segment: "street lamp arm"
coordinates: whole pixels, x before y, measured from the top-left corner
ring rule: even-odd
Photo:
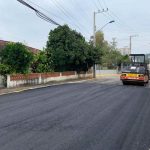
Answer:
[[[105,24],[104,26],[97,30],[100,31],[108,25],[109,23]]]
[[[102,27],[97,31],[100,31],[107,26],[107,25],[115,22],[113,19],[112,21],[111,21],[107,23]]]

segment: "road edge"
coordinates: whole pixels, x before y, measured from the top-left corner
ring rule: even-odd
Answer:
[[[34,87],[30,87],[25,89],[19,90],[13,90],[15,91],[1,93],[0,96],[12,94],[16,93],[20,93],[25,91],[38,89],[50,87],[55,86],[69,84],[81,83],[92,80],[96,80],[94,79],[87,79],[85,80],[71,81],[60,83],[56,83],[47,85],[43,85]]]

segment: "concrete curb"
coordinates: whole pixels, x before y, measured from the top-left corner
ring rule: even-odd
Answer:
[[[93,80],[93,81],[97,79],[85,79],[87,80],[83,80],[71,81],[59,83],[50,84],[42,85],[31,87],[26,88],[24,87],[26,89],[20,89],[22,90],[18,89],[17,91],[17,89],[13,91],[1,93],[0,96],[5,95],[16,93],[24,92],[25,91],[38,89],[43,88],[54,86],[62,85],[69,84],[82,83],[88,81]],[[100,77],[98,78],[103,77],[101,78],[106,77],[118,77],[121,75],[119,74],[97,74],[97,77]]]
[[[73,81],[68,82],[58,83],[47,85],[32,87],[31,87],[24,89],[20,90],[16,90],[9,92],[5,92],[1,94],[0,95],[1,96],[11,94],[18,93],[30,90],[34,90],[37,89],[50,87],[55,86],[69,84],[81,83],[92,80],[96,80],[94,79],[87,79],[87,80]]]

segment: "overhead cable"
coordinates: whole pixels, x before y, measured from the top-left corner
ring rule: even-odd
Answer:
[[[57,15],[53,12],[44,8],[39,5],[35,3],[30,0],[25,0],[32,4],[44,11],[44,12],[49,13],[57,18],[61,20],[63,20],[63,18],[62,17]]]
[[[55,25],[59,25],[57,26],[61,25],[59,24],[52,19],[47,16],[43,13],[38,10],[32,6],[30,5],[26,2],[22,0],[16,0],[19,2],[29,8],[33,10],[34,12],[35,10],[36,15],[42,19],[46,21]]]

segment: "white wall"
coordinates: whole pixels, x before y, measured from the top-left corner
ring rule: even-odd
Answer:
[[[116,70],[96,70],[96,74],[117,74],[119,72]]]
[[[83,74],[77,75],[79,74],[72,75],[62,76],[60,72],[60,76],[56,77],[41,78],[41,75],[39,75],[39,77],[35,79],[27,80],[29,79],[23,80],[15,80],[11,81],[10,76],[11,75],[7,75],[7,88],[16,87],[22,86],[25,85],[30,85],[28,84],[35,85],[47,83],[53,81],[63,81],[73,79],[85,78],[89,78],[92,77],[92,74]]]
[[[3,81],[3,77],[1,75],[0,78],[0,88],[3,87],[4,87]]]

